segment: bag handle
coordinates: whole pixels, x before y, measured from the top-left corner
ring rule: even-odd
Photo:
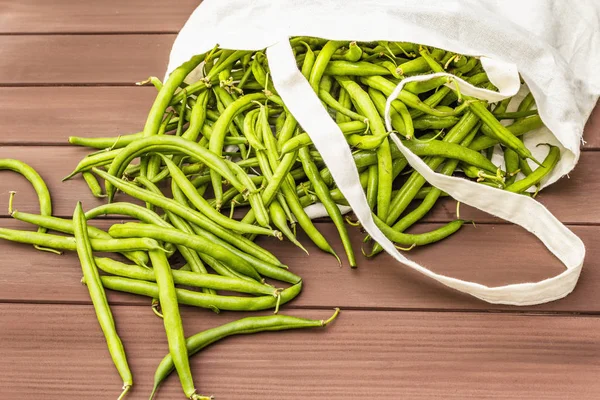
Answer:
[[[441,189],[459,201],[519,225],[536,235],[544,244],[565,266],[566,270],[558,275],[538,282],[513,284],[502,286],[490,287],[477,283],[458,279],[436,273],[405,257],[394,246],[375,225],[348,145],[340,129],[328,114],[307,81],[298,69],[288,39],[284,38],[266,50],[274,85],[289,110],[310,137],[331,172],[333,178],[364,228],[393,258],[409,267],[445,285],[490,303],[514,305],[529,305],[545,303],[564,297],[574,289],[581,271],[585,254],[585,248],[581,240],[550,213],[543,205],[531,198],[495,189],[463,179],[442,175],[434,172],[418,157],[404,146],[395,134],[389,135],[413,168],[421,174],[430,184]],[[386,109],[389,114],[389,105],[394,98],[390,96]],[[395,90],[396,96],[402,88],[402,84]]]

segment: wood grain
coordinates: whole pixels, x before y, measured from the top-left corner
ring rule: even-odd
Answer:
[[[9,87],[0,89],[0,120],[3,126],[0,145],[35,144],[68,145],[68,136],[99,137],[109,137],[142,131],[149,110],[153,102],[156,91],[153,87],[38,87],[34,88]]]
[[[51,191],[56,216],[71,216],[75,200],[81,200],[89,208],[103,204],[103,200],[94,198],[81,177],[77,176],[67,182],[61,182],[62,178],[69,174],[91,150],[73,146],[50,147],[42,146],[9,146],[0,148],[0,158],[16,158],[28,163],[41,173]],[[541,192],[537,199],[548,207],[555,216],[565,223],[574,224],[600,223],[600,202],[588,200],[600,197],[600,175],[594,172],[600,161],[600,152],[583,152],[579,163],[571,174]],[[7,216],[8,191],[13,190],[18,192],[17,204],[21,210],[33,212],[38,209],[36,197],[30,184],[24,179],[11,172],[0,172],[0,216]],[[424,220],[430,222],[442,222],[456,219],[456,202],[451,199],[444,199],[439,202]],[[504,223],[500,219],[462,204],[461,206],[461,217],[481,223]],[[122,199],[129,198],[123,195]]]
[[[34,0],[0,0],[0,33],[89,33],[120,32],[124,33],[137,32],[158,32],[175,33],[181,28],[193,10],[200,4],[201,0],[103,0],[102,2],[63,0],[44,1]]]
[[[163,76],[166,66],[174,35],[40,35],[10,36],[0,36],[0,85],[9,85],[110,84],[131,85],[152,75]]]
[[[600,283],[600,227],[573,227],[574,232],[581,237],[589,251],[580,282],[574,292],[562,300],[538,306],[518,307],[491,305],[449,289],[411,270],[384,254],[369,260],[358,255],[359,268],[352,270],[346,264],[340,267],[332,257],[321,252],[308,242],[304,234],[298,235],[310,253],[309,257],[288,242],[260,238],[258,242],[277,256],[304,280],[303,293],[291,303],[291,307],[336,307],[370,309],[402,309],[473,310],[482,309],[520,311],[524,310],[593,313],[600,313],[600,294],[596,289]],[[541,280],[561,273],[564,267],[534,237],[516,226],[504,225],[481,225],[476,228],[469,226],[447,240],[425,248],[413,250],[407,256],[437,272],[458,278],[472,280],[491,286]],[[89,303],[87,290],[80,284],[81,272],[76,255],[69,253],[59,256],[34,250],[31,246],[0,241],[0,263],[3,267],[3,278],[0,282],[0,302],[20,302]],[[110,300],[120,304],[150,304],[147,298],[110,292]],[[340,255],[344,253],[331,223],[320,223],[316,225],[331,242]],[[28,229],[32,227],[10,219],[1,219],[0,227]],[[356,229],[350,229],[354,246],[359,251],[363,235]],[[104,229],[117,221],[97,221],[96,225]],[[422,224],[419,229],[433,229],[438,225]]]
[[[489,314],[343,311],[337,320],[325,329],[267,333],[229,338],[206,349],[192,359],[191,365],[199,391],[223,399],[303,399],[307,397],[333,399],[363,398],[382,399],[476,399],[491,398],[514,399],[596,399],[599,395],[600,320],[594,318],[560,317]],[[120,390],[120,381],[109,358],[91,306],[21,305],[0,305],[0,316],[3,320],[0,365],[0,397],[4,399],[23,398],[23,390],[42,393],[47,400],[71,398],[114,398]],[[120,334],[127,350],[135,381],[130,399],[146,399],[150,390],[154,368],[167,350],[161,323],[146,307],[112,307]],[[236,314],[222,316],[184,309],[183,316],[188,334],[224,323],[240,316]],[[183,398],[177,378],[172,375],[160,390],[157,399]],[[332,312],[311,310],[285,313],[320,319],[327,317]]]

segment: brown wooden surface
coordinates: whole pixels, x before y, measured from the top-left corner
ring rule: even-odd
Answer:
[[[582,238],[587,248],[586,262],[577,289],[565,299],[543,305],[522,308],[490,305],[431,282],[384,255],[369,261],[359,256],[359,269],[351,270],[319,251],[300,235],[311,254],[307,256],[286,241],[258,240],[304,279],[303,294],[283,309],[286,314],[317,318],[327,317],[336,305],[345,310],[330,328],[229,338],[193,357],[192,368],[200,391],[225,399],[291,399],[310,398],[437,399],[596,399],[600,397],[600,322],[600,202],[600,178],[596,171],[600,161],[600,107],[588,120],[581,161],[571,175],[541,193],[538,199]],[[184,22],[197,1],[148,1],[0,0],[0,156],[22,159],[40,171],[52,193],[56,216],[71,216],[77,199],[88,209],[103,202],[92,197],[81,178],[60,182],[87,152],[80,148],[66,146],[68,136],[112,136],[141,130],[155,90],[132,85],[152,74],[162,77],[174,35]],[[30,246],[0,242],[0,400],[36,397],[48,399],[116,399],[121,382],[109,357],[85,287],[80,284],[81,272],[75,254],[56,255],[38,252]],[[463,205],[460,216],[477,221],[443,243],[410,252],[409,256],[438,272],[491,285],[538,280],[561,273],[562,265],[531,235],[519,228]],[[111,292],[109,296],[135,377],[135,389],[128,399],[146,399],[149,393],[154,369],[167,350],[161,322],[151,313],[148,299]],[[36,212],[37,200],[28,182],[15,174],[0,171],[0,227],[32,229],[7,215],[8,190],[17,190],[16,209]],[[189,334],[248,315],[221,313],[183,307],[184,326]],[[455,202],[449,199],[442,202],[415,230],[430,229],[455,217]],[[159,393],[158,399],[184,398],[174,375]],[[334,227],[326,221],[316,225],[342,253]],[[354,244],[359,248],[363,234],[351,228]],[[94,222],[106,229],[115,219]]]

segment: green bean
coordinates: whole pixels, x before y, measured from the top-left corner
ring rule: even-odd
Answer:
[[[530,158],[536,162],[536,160],[532,158],[532,154],[523,144],[520,140],[497,120],[495,116],[488,110],[483,102],[479,101],[474,101],[469,103],[469,106],[472,112],[480,118],[490,129],[495,137],[503,144],[507,147],[515,151],[521,158]]]
[[[256,136],[254,127],[256,123],[260,109],[256,109],[247,113],[244,119],[244,126],[242,131],[248,142],[256,151],[260,150],[264,150],[265,148],[261,141]]]
[[[85,171],[89,171],[93,167],[98,167],[107,165],[112,163],[114,159],[121,151],[121,149],[116,149],[112,150],[102,150],[96,153],[91,154],[87,156],[81,160],[73,171],[62,180],[63,182],[70,179],[79,173]]]
[[[557,146],[547,145],[550,147],[550,151],[540,166],[525,178],[510,185],[506,186],[505,190],[514,193],[520,193],[526,190],[530,187],[540,182],[547,174],[551,172],[560,159],[560,150]]]
[[[504,149],[504,155],[506,174],[505,183],[507,186],[512,184],[516,179],[516,177],[519,171],[519,162],[520,158],[518,154],[514,151],[508,148]]]
[[[123,391],[119,398],[120,400],[128,392],[133,384],[133,378],[127,360],[125,351],[120,338],[117,333],[114,321],[92,254],[92,248],[88,234],[88,229],[85,217],[80,202],[78,202],[74,213],[73,220],[76,247],[82,270],[84,279],[88,289],[97,318],[106,340],[109,352],[123,382]]]
[[[468,105],[466,103],[458,107],[452,111],[441,111],[432,107],[430,104],[420,100],[418,96],[404,89],[400,91],[396,100],[399,100],[407,106],[427,114],[440,117],[453,116],[461,114]],[[362,77],[360,81],[368,86],[381,91],[387,96],[390,96],[396,86],[388,80],[380,76],[372,76],[368,77]]]
[[[378,166],[377,205],[377,214],[380,218],[385,219],[389,212],[390,200],[392,188],[392,159],[390,145],[386,137],[377,149]],[[368,93],[363,90],[356,82],[344,77],[335,77],[339,84],[347,91],[349,95],[356,103],[358,107],[365,115],[368,119],[370,128],[374,136],[381,137],[388,136],[382,120],[375,106]]]
[[[371,210],[374,210],[377,203],[378,176],[378,170],[377,165],[371,165],[368,169],[368,180],[366,196],[367,198],[367,202]]]
[[[201,214],[182,205],[175,201],[142,189],[131,183],[121,180],[109,175],[103,171],[97,170],[95,172],[105,179],[110,180],[113,185],[124,192],[143,201],[147,201],[160,208],[170,211],[179,216],[197,225],[206,231],[210,231],[212,236],[229,243],[243,251],[254,255],[260,259],[277,265],[281,265],[278,259],[268,252],[259,246],[243,237],[221,227],[205,217]]]
[[[343,108],[352,110],[352,103],[346,90],[340,87],[338,98],[338,102]],[[342,113],[338,112],[336,114],[336,123],[341,124],[339,123],[350,122],[351,118]]]
[[[4,159],[0,159],[0,171],[7,170],[15,172],[21,175],[31,183],[37,195],[40,209],[40,214],[44,216],[52,216],[52,203],[49,191],[44,181],[37,171],[25,163],[19,160],[6,158]],[[39,250],[57,253],[57,251],[51,248],[48,248],[35,244],[34,247]],[[44,233],[48,230],[43,227],[38,227],[38,233]]]
[[[419,57],[412,60],[406,62],[398,66],[398,68],[400,75],[423,73],[430,71],[430,67],[426,60],[422,57]]]
[[[350,42],[348,49],[344,51],[340,54],[335,53],[332,57],[332,59],[343,59],[349,61],[355,62],[360,60],[363,54],[362,48],[355,42]]]
[[[307,254],[309,254],[302,244],[298,241],[293,233],[287,224],[287,218],[283,208],[277,200],[275,200],[270,204],[269,209],[271,219],[276,227],[282,232],[287,239],[301,249]]]
[[[169,159],[161,155],[170,172],[172,179],[183,192],[194,207],[216,223],[226,228],[243,233],[252,233],[260,235],[272,235],[277,237],[279,235],[276,231],[244,223],[228,218],[210,206],[204,198],[198,194],[195,188],[192,184],[177,166]]]
[[[149,179],[153,179],[160,171],[161,164],[161,160],[159,156],[155,155],[151,155],[151,156],[147,158],[147,167],[145,177]],[[165,118],[160,127],[157,135],[161,136],[164,135],[166,126],[168,122],[171,118],[173,114],[172,110]],[[146,158],[147,157],[142,157],[142,163]]]
[[[267,75],[266,71],[262,67],[260,59],[265,57],[263,53],[257,52],[255,56],[251,66],[253,75],[256,80],[261,86],[263,88],[271,93],[276,94],[276,92],[271,81],[269,81]]]
[[[513,119],[517,120],[523,118],[531,116],[536,115],[538,114],[538,110],[522,110],[524,111],[509,112],[494,114],[497,119]]]
[[[531,109],[531,108],[535,106],[535,100],[532,93],[530,91],[523,99],[519,105],[517,111],[521,112],[522,111],[527,111]]]
[[[419,173],[415,171],[411,175],[402,188],[392,200],[390,208],[390,213],[385,224],[392,224],[404,211],[420,188],[424,185],[426,181]],[[479,118],[471,112],[466,112],[461,119],[448,133],[444,138],[444,142],[453,143],[459,143],[464,139],[479,122]],[[432,170],[436,170],[444,161],[444,157],[434,157],[424,160]]]
[[[200,288],[210,288],[216,290],[223,290],[258,295],[270,295],[276,297],[279,295],[280,290],[268,285],[249,280],[245,280],[217,275],[183,270],[172,270],[173,279],[175,284]],[[109,258],[95,257],[95,264],[103,271],[109,274],[132,279],[154,282],[156,281],[155,276],[152,270],[134,265],[125,264]]]
[[[206,400],[211,398],[197,395],[190,368],[183,327],[179,310],[179,304],[173,278],[172,272],[166,256],[162,253],[151,250],[150,255],[156,280],[156,294],[152,297],[159,299],[163,316],[163,321],[169,349],[169,353],[173,360],[173,364],[178,373],[181,384],[186,397],[193,399],[201,399]]]
[[[311,70],[309,78],[309,82],[315,93],[319,94],[319,87],[322,76],[323,76],[332,56],[339,48],[343,46],[347,42],[337,41],[328,41],[323,47],[317,57]]]
[[[226,160],[229,163],[230,167],[244,183],[249,192],[248,195],[248,200],[255,214],[257,223],[264,227],[269,227],[269,215],[261,196],[260,192],[256,187],[253,181],[248,177],[240,166],[233,162]],[[278,231],[273,231],[280,240],[282,239],[281,233]]]
[[[287,117],[287,112],[285,111],[278,115],[275,121],[275,138],[279,138]]]
[[[363,61],[353,62],[339,60],[341,61],[330,61],[327,65],[324,72],[325,75],[344,76],[374,76],[389,75],[390,71],[386,68],[379,65]]]
[[[392,78],[401,79],[403,75],[400,75],[398,65],[388,59],[385,60],[376,62],[376,65],[380,66],[388,70],[389,74],[390,74],[394,77]],[[383,74],[386,75],[388,74]]]
[[[215,65],[215,67],[211,69],[209,73],[202,79],[208,83],[212,78],[217,77],[219,73],[227,68],[232,65],[243,57],[251,52],[243,50],[237,50],[231,52],[227,57],[223,57],[223,59],[219,58],[219,63]]]
[[[73,234],[74,232],[74,224],[72,220],[49,216],[25,213],[13,209],[11,216],[17,220],[37,225],[41,227],[64,233]],[[122,255],[139,265],[146,268],[149,260],[146,253],[142,251],[132,251],[130,252],[123,252]],[[88,236],[93,239],[113,239],[108,233],[93,226],[88,226]]]
[[[103,191],[98,182],[98,181],[92,173],[88,172],[83,172],[82,175],[91,192],[93,196],[98,198],[102,198],[106,197],[106,195]]]
[[[312,144],[312,141],[308,133],[304,132],[290,139],[281,146],[281,153],[286,154],[296,150],[301,147]],[[344,135],[348,136],[358,132],[364,132],[368,125],[359,121],[352,121],[350,122],[345,122],[337,124]],[[370,149],[378,146],[377,140],[382,140],[387,136],[382,136],[373,141],[366,143],[364,147],[366,147]],[[373,138],[369,135],[365,135],[361,138]]]
[[[403,232],[422,218],[428,213],[435,204],[442,193],[440,189],[429,187],[421,204],[393,225],[392,229],[397,232]],[[440,173],[446,175],[451,175],[457,167],[459,161],[455,159],[449,159],[443,166]],[[478,133],[481,123],[478,123],[471,131],[461,142],[461,146],[468,147]],[[454,228],[457,228],[458,223],[441,228],[436,234],[440,234],[439,239],[446,237],[443,234],[449,235],[455,232]],[[380,244],[375,244],[370,255],[372,257],[383,250]],[[414,198],[418,197],[419,193],[417,193]],[[412,243],[407,245],[412,246]]]
[[[281,291],[279,298],[269,295],[254,297],[240,297],[234,296],[212,295],[184,289],[176,288],[177,300],[181,304],[204,308],[218,307],[220,310],[235,311],[257,311],[264,310],[276,307],[278,303],[282,305],[288,302],[294,298],[300,293],[302,286],[302,280],[297,283]],[[101,280],[104,287],[113,290],[141,295],[153,298],[157,297],[158,293],[158,286],[154,283],[145,281],[113,276],[102,276]]]
[[[522,172],[526,177],[530,175],[533,172],[529,164],[526,159],[519,158],[519,166],[520,172]]]
[[[99,149],[119,149],[124,147],[134,141],[143,137],[143,132],[139,132],[137,133],[122,135],[115,137],[100,137],[96,138],[74,137],[69,137],[69,143],[75,145]],[[178,117],[174,117],[166,127],[166,131],[171,131],[177,127],[179,119]]]
[[[149,224],[135,223],[125,223],[123,224],[114,224],[109,230],[110,235],[117,238],[151,238],[162,241],[181,245],[202,253],[206,253],[241,273],[257,280],[261,281],[260,276],[252,266],[244,260],[236,255],[231,253],[224,248],[199,236],[183,232],[173,228],[168,228]]]
[[[510,125],[506,126],[506,129],[516,136],[521,136],[530,131],[543,126],[543,123],[538,115],[530,117],[517,121]],[[470,147],[472,150],[479,151],[492,147],[501,142],[497,139],[490,137],[491,131],[487,125],[483,125],[481,129],[487,136],[481,136],[474,140]]]
[[[233,186],[238,187],[241,192],[245,192],[243,185],[229,169],[224,160],[199,144],[179,137],[171,136],[156,136],[138,140],[120,150],[118,155],[114,159],[108,171],[108,174],[115,177],[121,176],[125,168],[133,159],[142,154],[147,154],[153,152],[162,151],[164,155],[170,152],[186,154],[201,161],[213,171],[218,171],[218,174],[228,180]],[[114,189],[108,180],[106,183],[106,190],[110,202],[114,195]]]
[[[223,151],[224,139],[227,133],[228,128],[235,116],[240,112],[252,106],[254,101],[259,101],[265,99],[265,94],[261,93],[254,93],[243,96],[236,100],[226,108],[214,125],[212,135],[209,144],[209,149],[215,156],[220,157]],[[232,185],[236,186],[229,178],[216,169],[211,168],[211,176],[215,197],[217,200],[217,209],[219,209],[221,204],[222,194],[221,176],[228,180]]]
[[[327,105],[337,112],[347,116],[353,120],[364,122],[368,119],[367,118],[344,107],[328,92],[321,89],[319,92],[319,98]]]
[[[15,242],[27,244],[34,244],[45,247],[66,250],[75,251],[77,243],[74,237],[68,237],[44,233],[0,228],[0,239],[3,239]],[[159,250],[164,251],[155,240],[147,238],[140,238],[138,239],[91,239],[92,247],[94,251],[103,252],[125,252],[138,251]]]
[[[480,153],[472,150],[460,144],[451,143],[438,140],[416,141],[407,140],[403,142],[404,146],[419,156],[437,156],[460,160],[466,163],[485,170],[495,173],[498,168],[493,163]]]
[[[390,110],[390,115],[393,128],[408,139],[411,139],[414,135],[414,127],[412,118],[405,104],[399,101],[394,101]],[[368,92],[379,115],[384,119],[385,113],[386,97],[379,91],[369,87]]]
[[[324,327],[335,319],[339,313],[339,309],[336,309],[334,315],[327,320],[312,320],[290,316],[278,315],[254,317],[248,317],[222,325],[218,327],[209,329],[189,337],[186,341],[187,349],[190,356],[195,354],[204,348],[217,341],[233,335],[248,334],[270,331],[279,331],[291,329],[296,329],[316,327]],[[159,386],[173,370],[173,361],[169,354],[162,359],[154,374],[154,386],[150,399],[152,399]]]
[[[299,150],[299,157],[306,174],[312,184],[316,194],[319,199],[324,206],[339,232],[349,263],[351,267],[356,267],[356,261],[348,233],[344,224],[344,220],[339,209],[331,197],[329,190],[321,178],[318,169],[311,158],[307,148],[303,148]]]
[[[445,225],[430,232],[419,234],[410,234],[402,233],[397,231],[375,216],[374,219],[376,225],[388,239],[402,246],[421,246],[439,241],[446,238],[460,229],[465,221],[461,220],[455,220]]]
[[[414,128],[418,130],[439,129],[444,129],[453,127],[460,119],[456,117],[441,117],[423,116],[413,120]]]
[[[200,64],[206,58],[206,54],[202,54],[193,57],[172,72],[158,93],[149,113],[143,131],[143,136],[148,137],[156,135],[160,127],[165,111],[174,97],[174,93],[184,80],[186,76]],[[182,100],[182,96],[175,96],[178,98],[177,103]],[[192,92],[186,92],[189,96]]]

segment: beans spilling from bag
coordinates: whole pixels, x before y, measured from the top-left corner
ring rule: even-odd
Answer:
[[[94,149],[65,180],[81,174],[94,196],[107,199],[107,204],[85,211],[79,202],[71,220],[52,217],[50,196],[42,179],[33,169],[15,160],[0,160],[0,169],[10,169],[26,176],[34,185],[40,199],[41,214],[17,212],[11,195],[11,216],[40,227],[37,233],[0,228],[0,238],[31,244],[49,252],[78,251],[84,278],[112,357],[124,383],[123,397],[134,383],[105,293],[106,288],[152,298],[152,311],[163,320],[170,351],[157,368],[153,396],[163,379],[175,368],[187,398],[208,398],[197,394],[187,358],[213,342],[229,335],[327,325],[331,320],[307,320],[289,316],[249,317],[188,337],[184,335],[179,307],[180,303],[214,310],[250,311],[278,309],[301,293],[302,281],[272,254],[254,242],[259,235],[288,240],[305,252],[306,248],[296,238],[298,226],[319,249],[341,260],[311,219],[311,206],[320,203],[336,227],[350,266],[357,265],[348,230],[359,224],[343,216],[349,206],[310,137],[320,132],[305,132],[286,107],[273,84],[265,52],[215,48],[205,54],[197,55],[172,72],[164,83],[154,76],[139,84],[153,84],[158,92],[142,131],[103,138],[70,137],[70,143]],[[366,198],[378,228],[402,250],[437,242],[457,232],[466,222],[457,218],[434,231],[417,234],[406,232],[432,209],[440,198],[448,196],[412,169],[389,135],[399,134],[403,144],[438,173],[463,177],[494,188],[529,196],[559,161],[560,150],[551,145],[544,160],[536,160],[521,138],[543,126],[530,93],[518,102],[510,98],[494,104],[462,95],[454,78],[460,78],[480,88],[495,90],[478,58],[415,44],[400,42],[344,42],[297,36],[291,40],[298,67],[348,141]],[[452,75],[407,83],[390,106],[392,133],[386,129],[384,114],[387,98],[406,77],[445,71]],[[107,232],[89,225],[86,221],[109,213],[137,221],[116,223]],[[366,236],[362,252],[370,258],[383,250]],[[99,257],[96,252],[113,253],[114,257]]]

